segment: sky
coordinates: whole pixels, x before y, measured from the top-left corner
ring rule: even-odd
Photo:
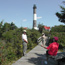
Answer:
[[[9,23],[13,22],[16,26],[20,28],[21,27],[25,27],[32,28],[33,26],[33,5],[36,4],[37,10],[36,8],[37,20],[37,27],[39,23],[44,25],[47,26],[53,27],[54,26],[59,25],[63,25],[65,24],[60,22],[59,23],[58,18],[55,14],[56,12],[60,12],[61,10],[60,5],[63,6],[65,6],[65,5],[63,5],[62,1],[65,1],[63,0],[0,0],[0,23],[3,19],[3,23],[8,22]]]

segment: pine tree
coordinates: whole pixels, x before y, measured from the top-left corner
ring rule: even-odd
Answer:
[[[59,21],[65,23],[65,8],[62,6],[60,6],[62,10],[61,9],[61,13],[57,12],[56,15],[59,19]]]

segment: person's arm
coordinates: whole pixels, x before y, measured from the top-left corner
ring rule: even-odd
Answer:
[[[29,42],[24,39],[23,40],[27,43]]]
[[[46,47],[42,45],[40,46],[48,50],[50,50],[51,46],[50,44],[48,47]]]
[[[42,45],[40,46],[46,49],[48,48]]]

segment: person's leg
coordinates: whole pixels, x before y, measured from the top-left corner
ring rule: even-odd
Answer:
[[[48,54],[46,57],[47,58],[46,60],[48,63],[49,56]]]
[[[23,47],[23,57],[24,55],[24,42],[22,43]]]
[[[23,42],[23,56],[26,55],[27,47],[27,43],[25,42]]]
[[[27,43],[25,43],[25,54],[26,56],[27,47]]]
[[[48,50],[46,52],[46,57],[45,64],[49,63],[48,62],[49,57]]]

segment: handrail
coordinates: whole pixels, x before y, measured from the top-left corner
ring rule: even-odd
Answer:
[[[37,43],[40,43],[42,41],[42,37],[39,37],[37,41]]]

